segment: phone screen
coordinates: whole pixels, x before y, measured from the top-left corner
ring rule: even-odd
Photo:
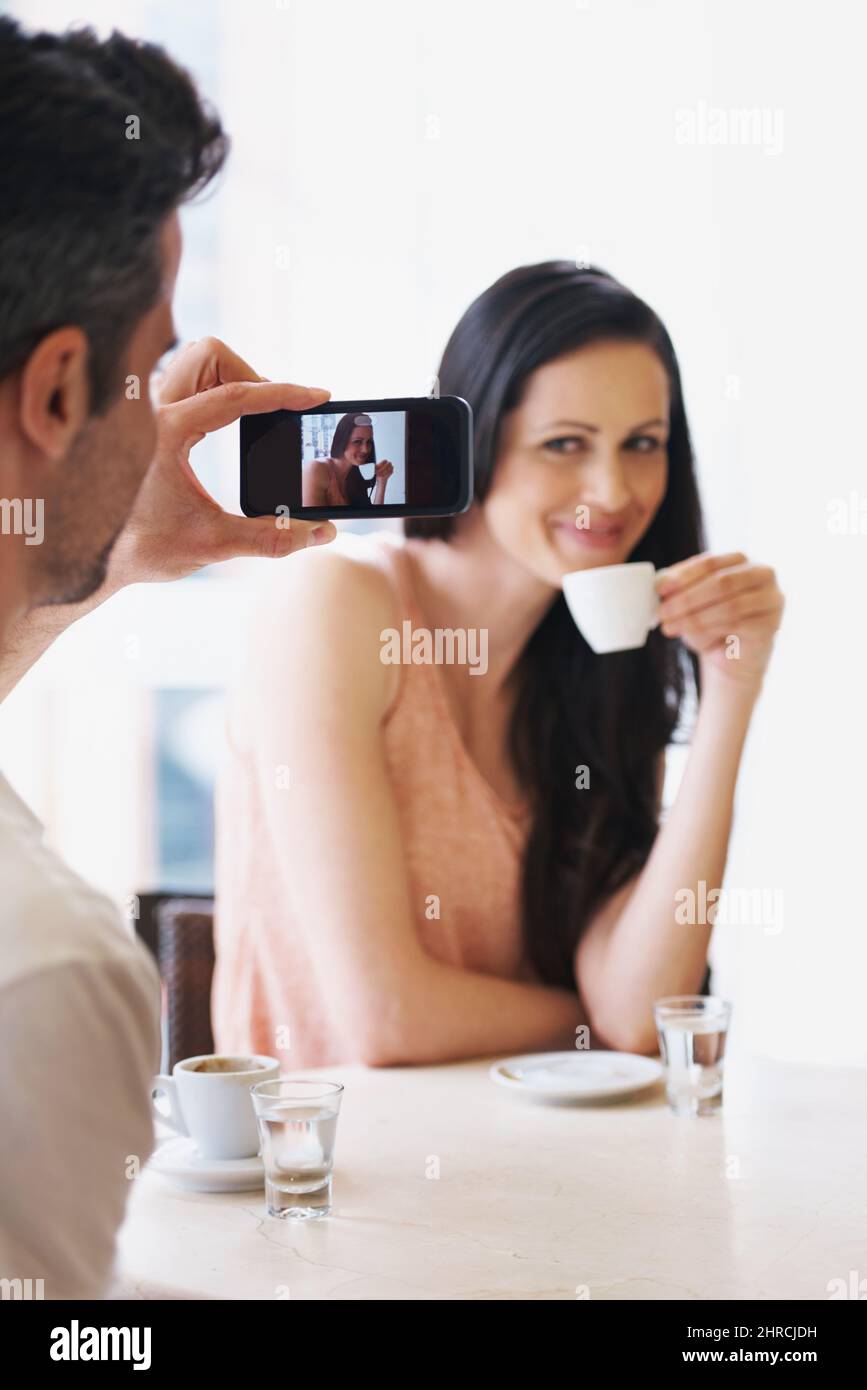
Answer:
[[[281,411],[241,418],[241,506],[246,515],[279,514],[281,508],[298,517],[358,517],[454,514],[465,509],[471,497],[471,412],[467,403],[456,397],[329,403],[308,412]]]

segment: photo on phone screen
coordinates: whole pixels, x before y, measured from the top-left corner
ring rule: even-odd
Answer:
[[[299,518],[450,515],[466,510],[472,495],[472,414],[468,403],[457,397],[331,402],[306,412],[281,411],[241,418],[241,505],[245,515],[281,514],[280,508]]]

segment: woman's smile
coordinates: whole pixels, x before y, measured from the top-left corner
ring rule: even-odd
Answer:
[[[619,557],[623,551],[624,539],[629,532],[626,520],[603,518],[584,523],[581,515],[576,513],[575,517],[566,518],[556,517],[549,519],[547,524],[559,549],[571,555],[586,550],[597,552],[608,552]]]

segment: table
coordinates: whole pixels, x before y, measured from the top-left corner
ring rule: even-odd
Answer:
[[[488,1081],[490,1059],[425,1068],[330,1067],[303,1073],[343,1081],[346,1087],[337,1135],[332,1217],[304,1224],[267,1217],[263,1194],[204,1195],[181,1192],[146,1170],[136,1181],[119,1246],[119,1296],[133,1298],[496,1300],[604,1299],[828,1299],[830,1281],[867,1277],[867,1071],[733,1057],[727,1063],[724,1109],[717,1117],[681,1118],[669,1113],[661,1084],[627,1101],[564,1107],[525,1100]]]

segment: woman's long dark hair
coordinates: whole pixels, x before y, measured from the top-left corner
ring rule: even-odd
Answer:
[[[698,694],[698,662],[683,646],[655,629],[642,649],[596,656],[576,628],[561,593],[528,640],[512,676],[516,699],[510,727],[510,747],[516,770],[534,811],[523,867],[522,918],[526,954],[542,981],[575,988],[574,950],[584,928],[605,899],[644,866],[658,829],[659,762],[677,727],[691,680]],[[611,339],[645,343],[657,353],[667,372],[671,394],[667,491],[650,527],[629,558],[663,567],[704,550],[703,526],[678,365],[667,330],[651,308],[607,273],[565,260],[517,268],[499,279],[469,306],[449,339],[438,372],[441,393],[463,396],[474,411],[475,497],[482,501],[490,488],[503,416],[518,404],[528,377],[541,366],[590,343]],[[455,531],[455,518],[407,520],[405,530],[408,537],[449,539]],[[589,785],[579,789],[577,769],[589,769]]]
[[[369,481],[365,479],[357,465],[352,465],[346,474],[344,486],[349,506],[357,507],[372,506],[371,495],[376,481],[375,474]],[[335,459],[343,457],[349,443],[355,425],[358,412],[350,412],[342,416],[335,429],[331,446],[331,456]],[[372,438],[369,463],[376,463],[375,442]]]

